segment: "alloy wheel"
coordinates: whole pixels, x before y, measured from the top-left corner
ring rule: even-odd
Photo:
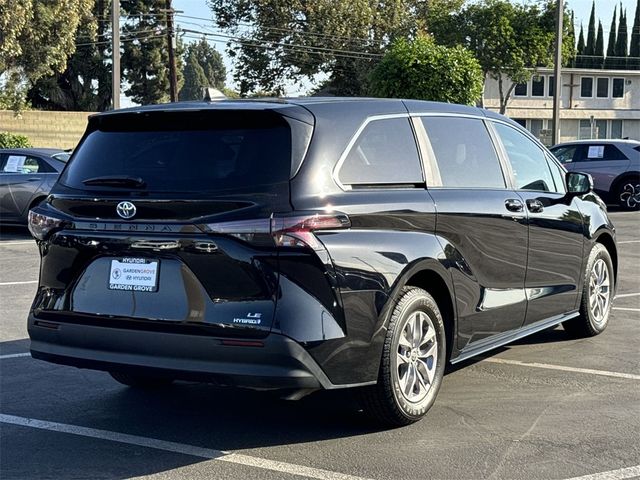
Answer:
[[[436,333],[432,320],[425,312],[417,311],[411,315],[405,324],[401,332],[397,347],[396,358],[396,372],[399,385],[403,395],[409,402],[418,403],[426,397],[434,382],[438,357],[438,345]]]
[[[640,184],[635,182],[633,183],[629,182],[624,185],[621,189],[619,198],[621,203],[632,209],[637,207],[640,203]]]
[[[594,264],[590,275],[589,284],[589,304],[594,321],[598,324],[602,324],[606,320],[611,294],[609,272],[606,264],[604,260],[600,258]]]

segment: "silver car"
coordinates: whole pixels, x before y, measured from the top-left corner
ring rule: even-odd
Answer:
[[[28,210],[45,199],[65,165],[70,155],[67,151],[56,149],[30,149],[0,149],[0,223],[7,225],[26,225]]]
[[[609,140],[596,139],[592,140],[584,140],[562,143],[554,146],[549,149],[562,163],[568,171],[578,171],[588,173],[592,175],[596,192],[608,202],[617,204],[622,208],[628,210],[635,210],[640,208],[640,142],[631,140]]]

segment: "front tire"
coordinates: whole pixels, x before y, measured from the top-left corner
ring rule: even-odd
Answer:
[[[109,372],[109,373],[113,379],[122,384],[133,388],[142,389],[154,389],[169,386],[173,381],[173,379],[168,377],[155,377],[143,375],[137,375],[116,371]]]
[[[433,405],[442,381],[446,359],[446,338],[443,319],[437,304],[431,295],[424,290],[416,287],[405,287],[402,291],[390,319],[384,345],[377,385],[360,389],[360,400],[366,414],[375,421],[390,426],[401,426],[413,423],[421,419]]]
[[[577,338],[595,336],[604,331],[608,324],[615,287],[614,282],[614,271],[610,255],[606,248],[601,244],[596,243],[592,249],[585,270],[579,316],[563,323],[564,330],[572,337]]]

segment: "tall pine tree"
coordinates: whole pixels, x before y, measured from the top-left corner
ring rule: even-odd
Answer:
[[[615,59],[615,52],[617,21],[617,7],[615,5],[608,39],[606,57],[604,65],[604,69],[614,69],[616,64]]]
[[[636,70],[640,70],[640,0],[637,1],[637,2],[634,20],[632,29],[628,63],[627,67]]]
[[[596,39],[594,57],[592,65],[592,68],[596,68],[600,69],[603,68],[604,60],[604,34],[601,20],[599,21]]]
[[[569,26],[567,35],[573,52],[572,56],[567,65],[571,67],[576,67],[576,56],[575,58],[576,52],[575,47],[576,43],[575,32],[575,23],[574,12],[572,9],[571,14],[571,21]]]
[[[585,64],[584,58],[584,54],[586,46],[585,47],[584,30],[582,24],[580,27],[580,31],[577,45],[576,54],[576,59],[575,66],[578,68],[584,68]]]
[[[592,5],[592,6],[588,28],[586,45],[584,53],[584,68],[590,68],[594,65],[595,47],[596,40],[595,7],[595,0]]]
[[[623,10],[621,4],[621,11],[618,28],[616,43],[616,68],[621,69],[626,68],[626,62],[628,54],[628,45],[627,26],[626,11]]]

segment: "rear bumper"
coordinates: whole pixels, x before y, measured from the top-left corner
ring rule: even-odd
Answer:
[[[235,346],[223,345],[221,338],[208,336],[146,331],[47,321],[40,321],[31,314],[28,321],[28,328],[31,339],[31,353],[34,358],[60,364],[105,371],[124,371],[141,374],[166,375],[179,379],[211,382],[219,385],[261,389],[324,389],[342,388],[348,385],[333,385],[319,366],[301,345],[287,337],[273,333],[260,340],[263,346]]]

